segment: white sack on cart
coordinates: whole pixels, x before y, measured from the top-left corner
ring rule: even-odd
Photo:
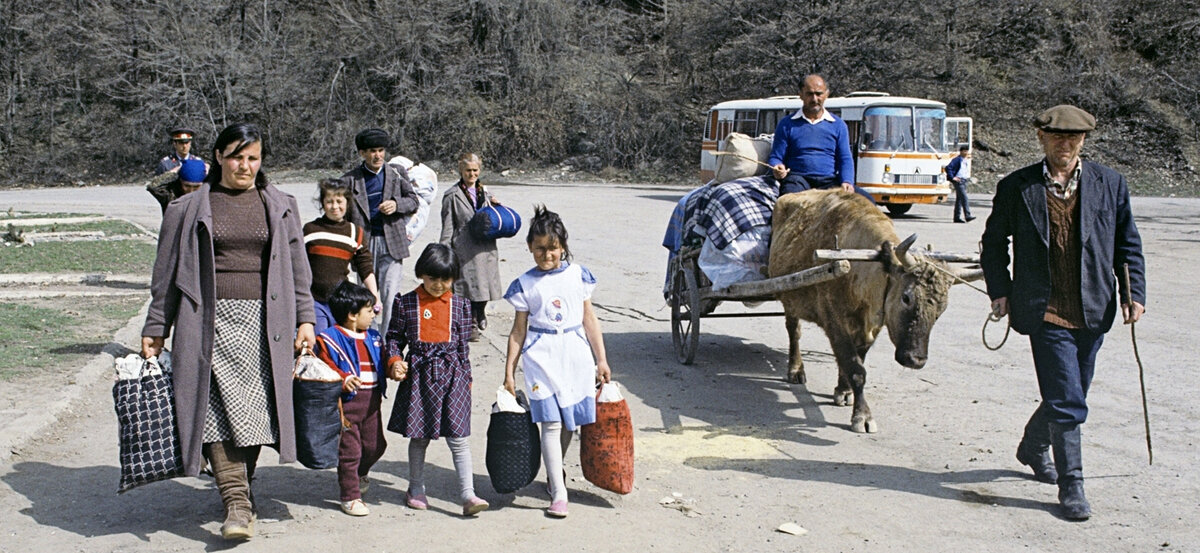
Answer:
[[[741,178],[766,174],[767,170],[765,164],[770,154],[773,136],[764,134],[757,137],[753,137],[737,132],[728,134],[725,140],[725,146],[722,151],[728,154],[718,156],[715,174],[715,182],[722,183]]]
[[[712,240],[706,240],[702,246],[697,262],[704,274],[712,281],[714,290],[722,290],[735,283],[762,280],[766,278],[771,230],[770,226],[757,226],[737,236],[725,249],[719,249],[712,245]]]

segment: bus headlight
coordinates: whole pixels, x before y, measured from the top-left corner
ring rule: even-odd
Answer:
[[[893,175],[889,172],[885,172],[882,176],[882,184],[889,185],[893,183]]]

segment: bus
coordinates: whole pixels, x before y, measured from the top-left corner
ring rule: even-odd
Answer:
[[[940,203],[952,193],[943,169],[963,144],[970,148],[973,129],[970,117],[947,117],[946,104],[933,100],[895,96],[882,92],[854,92],[844,97],[831,97],[826,100],[825,109],[844,120],[848,127],[857,184],[869,193],[892,214],[904,214],[916,203]],[[801,109],[804,101],[798,96],[777,96],[768,98],[726,101],[710,107],[702,138],[700,178],[707,182],[714,177],[718,157],[713,153],[725,148],[725,138],[734,131],[753,137],[773,134],[779,121]]]

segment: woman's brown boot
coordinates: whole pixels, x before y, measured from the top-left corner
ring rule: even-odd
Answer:
[[[244,540],[253,537],[254,512],[250,498],[250,482],[247,463],[242,450],[234,446],[232,441],[225,441],[204,444],[204,453],[212,466],[214,477],[226,511],[225,520],[221,527],[222,538],[229,540]]]

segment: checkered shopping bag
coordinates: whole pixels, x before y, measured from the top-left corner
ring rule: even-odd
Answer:
[[[121,472],[118,494],[140,485],[184,475],[181,448],[176,421],[172,376],[167,363],[160,364],[156,357],[143,360],[131,354],[132,359],[118,360],[117,379],[113,388],[114,403],[119,425],[119,455]],[[122,361],[128,369],[136,362],[139,366],[135,369],[122,371]]]

